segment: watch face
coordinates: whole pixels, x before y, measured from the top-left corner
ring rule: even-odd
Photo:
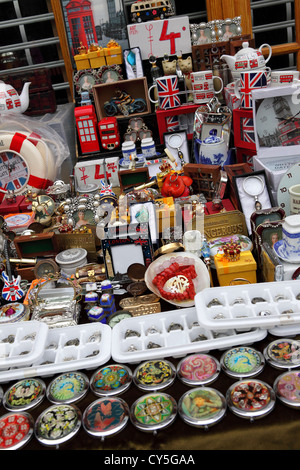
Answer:
[[[130,312],[124,311],[125,312],[120,311],[111,315],[107,321],[107,324],[112,328],[121,321],[132,317],[132,315]]]
[[[0,187],[6,191],[11,190],[18,192],[27,185],[29,177],[29,172],[28,167],[25,161],[21,156],[14,152],[10,151],[0,152]]]

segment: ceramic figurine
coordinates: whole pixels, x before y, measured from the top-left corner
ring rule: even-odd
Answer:
[[[192,66],[192,57],[190,56],[185,59],[181,58],[183,57],[178,57],[177,62],[179,68],[183,75],[185,83],[185,85],[188,90],[192,90],[192,88],[191,73],[193,69]],[[193,101],[193,95],[192,93],[188,95],[188,101]]]

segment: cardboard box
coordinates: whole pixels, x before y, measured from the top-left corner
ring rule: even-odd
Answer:
[[[108,65],[112,65],[119,64],[119,65],[123,63],[123,57],[122,50],[121,46],[116,46],[114,47],[108,47],[104,48],[104,53],[107,66]]]
[[[75,62],[77,71],[88,69],[91,67],[89,59],[88,54],[78,54],[74,56],[74,58]]]
[[[135,79],[127,80],[121,80],[117,82],[106,84],[108,83],[94,85],[93,90],[94,100],[97,116],[99,121],[107,116],[104,109],[104,103],[112,98],[116,94],[116,90],[119,89],[126,92],[134,99],[141,98],[145,100],[146,104],[146,109],[144,113],[133,113],[128,117],[141,116],[147,114],[151,112],[151,106],[150,101],[148,95],[148,90],[147,81],[145,77]],[[116,115],[117,119],[124,118],[123,114]]]
[[[216,268],[218,280],[220,286],[226,286],[230,285],[231,281],[238,279],[244,279],[251,283],[257,283],[257,278],[256,273],[257,265],[251,251],[243,251],[240,255],[240,259],[236,261],[229,261],[220,254],[214,255],[214,263]]]
[[[98,68],[106,65],[105,53],[103,48],[99,48],[98,50],[94,51],[88,53],[88,56],[91,68]]]

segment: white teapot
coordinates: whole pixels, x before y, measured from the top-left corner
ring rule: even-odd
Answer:
[[[250,71],[260,69],[264,69],[267,63],[270,59],[272,55],[272,49],[270,45],[266,44],[261,45],[258,50],[254,49],[250,47],[248,42],[242,42],[242,49],[237,52],[235,56],[229,55],[222,55],[221,59],[225,60],[229,68],[233,72],[237,72]],[[265,59],[262,53],[262,49],[265,47],[269,49],[269,56]]]
[[[24,113],[27,109],[29,105],[29,87],[31,82],[26,82],[23,87],[23,89],[20,95],[18,93],[11,85],[7,84],[0,80],[0,113],[7,111],[17,113]]]

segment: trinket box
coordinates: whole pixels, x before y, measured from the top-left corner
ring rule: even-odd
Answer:
[[[177,366],[177,376],[180,381],[189,386],[196,387],[209,384],[213,382],[217,379],[219,375],[221,370],[219,361],[215,358],[207,354],[203,353],[198,353],[196,354],[190,355],[182,359]]]
[[[220,361],[222,369],[229,377],[242,378],[252,377],[258,375],[264,368],[265,363],[264,356],[260,352],[256,350],[251,347],[240,346],[229,350],[224,353],[221,358]]]
[[[144,362],[138,366],[135,370],[133,374],[133,381],[136,386],[141,390],[151,392],[165,389],[172,385],[176,377],[176,370],[173,364],[166,360],[158,360],[156,361],[148,361]]]
[[[89,434],[95,437],[101,438],[102,442],[107,437],[112,436],[122,431],[127,425],[129,418],[129,408],[126,402],[122,399],[118,397],[104,397],[96,400],[89,405],[85,410],[83,414],[82,422],[84,430]]]
[[[164,393],[151,393],[143,396],[137,399],[133,404],[130,411],[130,418],[133,425],[141,431],[153,433],[155,436],[158,431],[164,429],[173,423],[177,414],[177,404],[173,397]]]
[[[182,420],[187,424],[194,427],[207,429],[211,426],[216,424],[225,417],[227,407],[225,397],[218,391],[212,388],[206,387],[200,387],[195,389],[187,391],[180,399],[178,403],[178,412]]]
[[[76,275],[76,270],[81,267],[85,266],[87,263],[87,251],[83,248],[71,248],[71,249],[63,251],[58,254],[55,259],[56,263],[60,266],[62,272],[69,276]]]
[[[120,45],[116,42],[112,40],[111,40],[104,49],[104,54],[107,66],[108,65],[112,65],[119,64],[119,65],[123,63],[123,58],[122,49]]]
[[[281,338],[273,341],[264,349],[264,355],[268,364],[277,369],[286,369],[290,370],[300,367],[300,343],[297,339]]]
[[[277,377],[273,385],[276,396],[280,401],[282,403],[291,408],[299,409],[300,405],[300,380],[299,369],[286,372]]]
[[[223,255],[219,254],[215,255],[214,259],[214,263],[216,268],[218,280],[220,286],[228,286],[233,281],[238,279],[242,279],[247,281],[251,283],[257,283],[257,278],[256,273],[257,265],[251,251],[245,251],[240,253],[240,259],[234,261],[230,261]]]

